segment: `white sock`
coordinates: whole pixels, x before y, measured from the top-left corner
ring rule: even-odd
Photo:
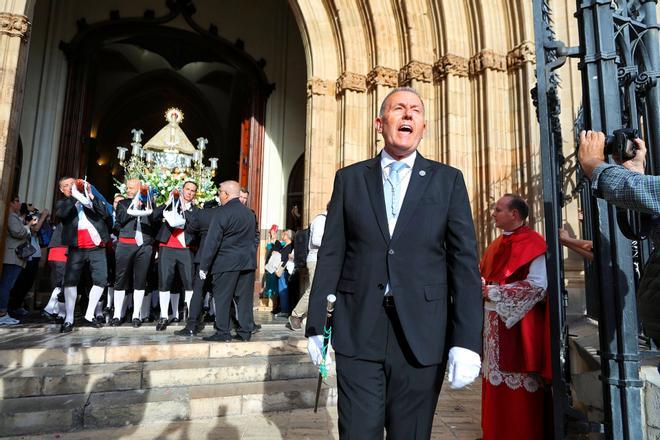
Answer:
[[[66,316],[66,308],[64,303],[57,302],[57,309],[58,317],[60,317],[64,319]]]
[[[128,294],[130,295],[125,296],[123,304],[121,310],[121,315],[122,319],[126,316],[126,312],[128,308],[132,302],[132,294]]]
[[[142,302],[141,318],[143,319],[149,317],[151,305],[151,300],[152,296],[157,296],[152,294],[152,292],[148,292],[145,296]]]
[[[145,295],[145,290],[134,290],[133,295],[133,312],[132,319],[140,319],[140,315],[143,304],[143,300]]]
[[[160,318],[168,319],[168,311],[170,300],[170,292],[168,291],[160,291],[159,294],[160,314]]]
[[[209,292],[206,292],[204,295],[204,307],[209,308],[210,296],[211,296]]]
[[[173,314],[173,318],[178,318],[179,316],[179,307],[180,293],[171,293],[170,300],[172,307]]]
[[[65,305],[66,313],[65,322],[74,323],[74,314],[75,306],[77,298],[77,286],[72,286],[64,288],[65,301]]]
[[[193,295],[193,291],[191,290],[187,291],[185,291],[184,302],[188,310],[190,310],[190,305],[191,299]]]
[[[101,300],[99,300],[96,305],[95,310],[95,316],[102,316],[103,314],[102,309],[103,311],[103,304]]]
[[[91,322],[95,318],[94,313],[96,305],[99,301],[103,293],[104,289],[103,287],[94,285],[90,290],[89,295],[89,301],[85,316],[85,319]]]
[[[114,293],[115,291],[114,287],[108,287],[107,289],[106,304],[106,308],[112,308],[113,304]]]
[[[50,315],[57,313],[58,295],[61,291],[60,287],[56,287],[52,292],[51,296],[48,303],[44,309],[47,313],[52,314]]]
[[[120,319],[121,319],[121,313],[125,297],[125,291],[123,290],[115,290],[114,293],[114,303],[115,305],[113,318]]]
[[[209,303],[210,305],[210,314],[214,316],[215,316],[216,312],[215,307],[215,302],[213,298],[212,298]]]

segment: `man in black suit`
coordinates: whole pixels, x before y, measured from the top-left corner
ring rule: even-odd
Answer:
[[[193,336],[197,334],[201,326],[199,320],[201,313],[204,294],[211,291],[211,278],[201,279],[199,275],[199,267],[209,230],[212,222],[214,218],[220,210],[212,208],[207,208],[194,210],[192,216],[190,217],[192,230],[196,234],[197,251],[194,255],[193,260],[193,293],[190,305],[189,313],[185,328],[174,332],[177,336]]]
[[[147,190],[144,195],[141,190],[142,185],[140,179],[127,179],[127,198],[118,202],[115,212],[115,224],[118,229],[118,241],[115,253],[116,265],[116,277],[114,295],[115,312],[110,325],[117,326],[121,325],[122,311],[126,291],[132,286],[133,290],[133,312],[132,323],[133,327],[140,327],[142,322],[140,314],[146,289],[147,277],[152,260],[154,237],[161,225],[154,221],[151,197]]]
[[[433,417],[447,364],[451,387],[459,388],[473,381],[479,374],[483,318],[480,279],[477,264],[476,241],[467,191],[460,170],[424,158],[416,151],[425,131],[424,106],[417,92],[410,88],[397,88],[386,96],[374,125],[384,138],[384,150],[376,157],[337,171],[312,288],[306,333],[310,355],[315,363],[320,363],[327,294],[336,294],[332,343],[336,352],[338,392],[339,432],[342,439],[382,439],[384,427],[390,439],[430,439]]]
[[[181,280],[187,305],[193,294],[193,264],[190,246],[195,237],[192,225],[196,208],[193,205],[197,190],[197,184],[192,181],[185,181],[181,195],[178,190],[174,190],[167,204],[157,208],[153,213],[154,221],[164,220],[155,238],[160,242],[158,267],[159,279],[159,291],[160,317],[156,326],[157,331],[164,331],[169,323],[168,314],[169,305],[173,297],[172,306],[178,315],[179,293],[171,293],[177,272]]]
[[[220,184],[220,197],[222,206],[212,220],[200,259],[199,275],[202,280],[212,276],[213,294],[216,310],[216,333],[203,339],[211,341],[227,341],[231,339],[230,328],[230,302],[235,299],[239,327],[238,325],[236,339],[246,341],[250,340],[253,324],[252,295],[256,257],[254,250],[256,221],[253,212],[239,201],[240,189],[238,182],[227,181]]]
[[[64,176],[59,182],[59,189],[65,197],[56,202],[55,216],[62,221],[62,244],[68,246],[68,253],[63,284],[64,290],[66,314],[65,321],[61,327],[60,332],[65,333],[72,331],[74,320],[74,313],[77,296],[77,288],[84,266],[89,263],[93,285],[89,293],[89,301],[84,319],[87,325],[98,328],[103,326],[94,316],[96,305],[101,297],[107,284],[107,264],[105,246],[110,239],[110,227],[111,217],[104,204],[98,197],[94,197],[91,187],[87,182]]]

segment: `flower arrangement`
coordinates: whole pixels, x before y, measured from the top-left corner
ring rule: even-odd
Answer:
[[[191,181],[197,183],[196,203],[201,203],[213,199],[217,193],[217,189],[213,180],[217,168],[218,158],[209,158],[210,166],[203,166],[204,151],[209,140],[201,137],[197,139],[198,143],[197,148],[193,147],[179,126],[183,118],[183,114],[179,109],[171,108],[165,112],[165,118],[168,124],[143,147],[141,142],[142,130],[132,129],[133,139],[130,159],[126,160],[128,148],[117,147],[120,164],[124,169],[126,179],[136,178],[149,185],[156,204],[164,204],[169,200],[170,192],[176,188],[181,189],[186,181]],[[115,180],[115,186],[122,195],[126,196],[126,185],[119,181]]]

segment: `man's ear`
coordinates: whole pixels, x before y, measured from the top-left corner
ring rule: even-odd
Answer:
[[[376,117],[374,121],[374,126],[376,129],[378,133],[382,133],[382,120],[380,117]]]

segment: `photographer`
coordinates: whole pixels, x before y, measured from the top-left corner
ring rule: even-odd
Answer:
[[[601,132],[581,131],[578,158],[585,175],[591,179],[591,185],[596,195],[619,207],[653,215],[653,227],[650,235],[654,249],[644,270],[637,295],[638,299],[638,314],[644,325],[647,335],[654,339],[656,343],[660,343],[660,176],[652,176],[644,175],[644,167],[647,150],[644,141],[640,139],[634,139],[635,149],[634,157],[625,161],[620,165],[605,163],[605,135]]]
[[[26,263],[24,259],[20,258],[17,251],[18,248],[24,245],[30,236],[30,231],[29,226],[24,225],[23,221],[19,215],[21,205],[18,196],[14,196],[9,204],[9,213],[7,222],[8,232],[6,237],[2,273],[0,280],[0,326],[5,325],[14,325],[19,323],[19,321],[9,316],[7,309],[10,293]]]
[[[26,258],[26,264],[14,285],[10,293],[9,308],[10,315],[19,319],[28,316],[29,313],[24,306],[24,302],[28,293],[32,288],[36,279],[40,261],[42,254],[38,235],[49,214],[47,208],[40,212],[30,204],[21,204],[21,215],[24,216],[24,223],[29,226],[31,235],[29,243],[36,250],[33,254]]]

